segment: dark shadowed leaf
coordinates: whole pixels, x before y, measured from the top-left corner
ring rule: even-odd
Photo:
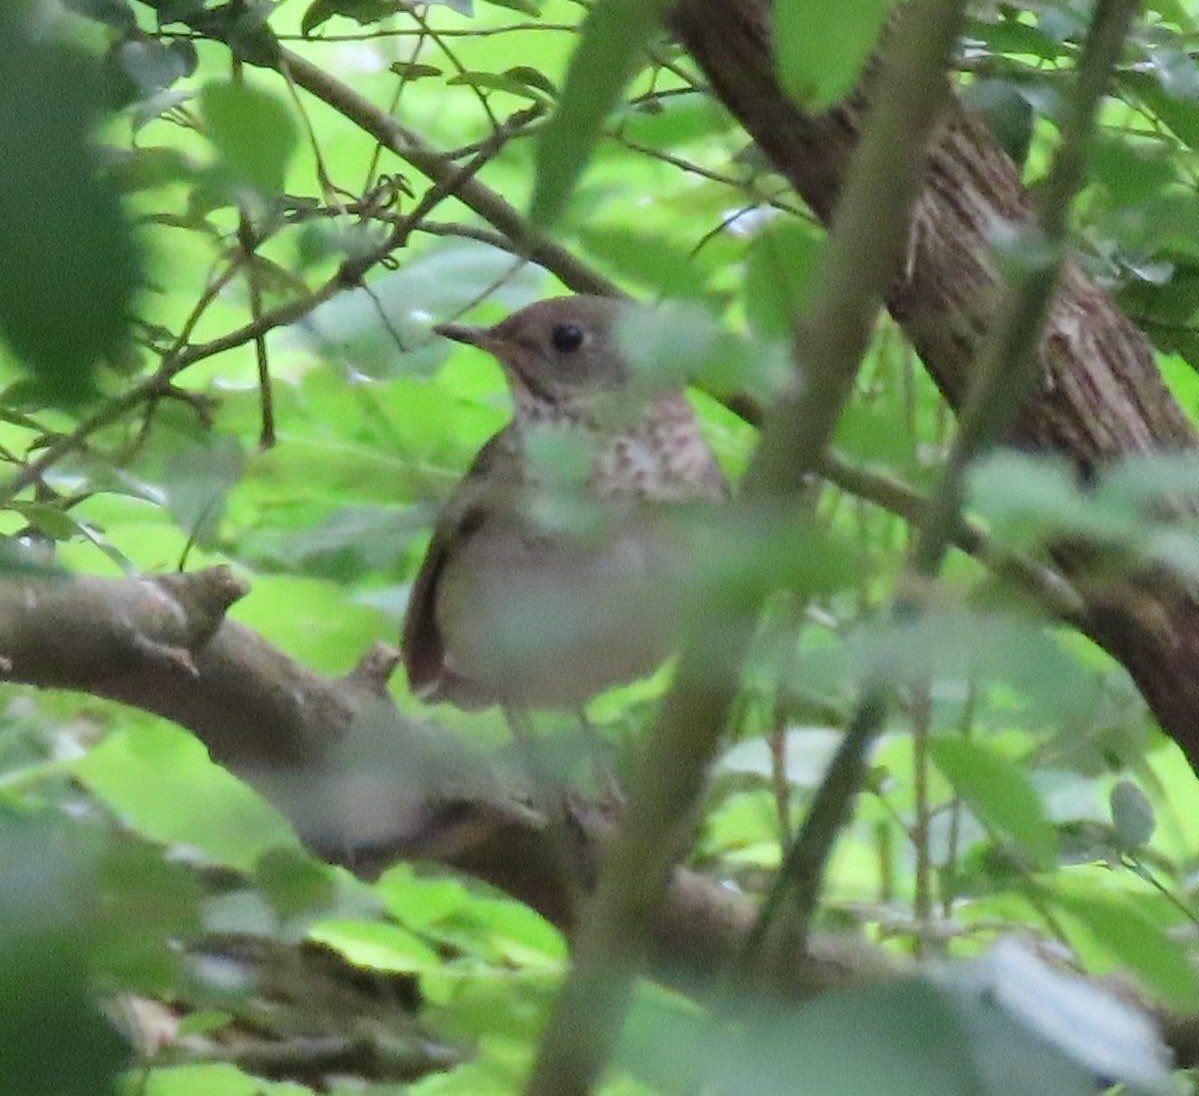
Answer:
[[[19,359],[32,370],[47,395],[56,400],[74,399],[89,389],[91,369],[106,356],[119,356],[126,344],[130,308],[139,279],[140,260],[133,235],[123,216],[114,184],[100,175],[90,133],[102,101],[95,63],[60,43],[28,37],[10,5],[0,9],[0,155],[0,333]]]
[[[397,0],[315,0],[305,11],[301,24],[301,31],[307,37],[331,18],[340,15],[351,19],[363,26],[370,25],[395,14],[400,6]]]
[[[965,88],[962,93],[962,101],[984,116],[995,138],[1015,164],[1022,166],[1027,156],[1032,136],[1033,109],[1015,82],[998,79],[981,79]]]

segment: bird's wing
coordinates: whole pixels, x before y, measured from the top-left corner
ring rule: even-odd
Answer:
[[[412,586],[401,635],[401,653],[412,692],[430,699],[450,699],[463,708],[486,706],[492,699],[478,694],[469,681],[456,674],[446,663],[444,642],[437,621],[438,587],[452,547],[457,549],[485,523],[489,512],[487,484],[513,464],[514,432],[510,426],[491,437],[480,450],[438,518],[430,544]]]

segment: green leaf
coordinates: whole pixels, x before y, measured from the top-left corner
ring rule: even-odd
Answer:
[[[301,33],[306,37],[334,16],[340,15],[352,19],[362,26],[367,26],[395,14],[401,6],[398,0],[315,0],[305,11],[301,23]]]
[[[486,0],[494,6],[517,11],[529,15],[536,16],[540,15],[543,0]]]
[[[823,234],[812,226],[788,218],[775,220],[755,237],[749,248],[743,297],[749,322],[759,332],[767,337],[788,338],[795,319],[803,310],[823,245]]]
[[[983,78],[963,89],[961,96],[964,103],[984,116],[994,137],[1016,165],[1023,165],[1027,157],[1032,137],[1033,109],[1015,81]]]
[[[616,273],[645,288],[670,297],[696,297],[702,295],[706,280],[704,272],[691,255],[676,242],[647,228],[596,226],[583,226],[579,235],[587,250]]]
[[[1031,1092],[1085,1095],[1096,1091],[1095,1077],[1128,1083],[1136,1092],[1170,1092],[1169,1055],[1149,1017],[1081,975],[1049,965],[1017,937],[1002,937],[984,956],[944,967],[942,977],[958,997],[957,1017],[968,1030],[989,1096],[1023,1096]]]
[[[58,42],[28,35],[11,4],[0,6],[0,175],[0,337],[35,375],[46,397],[60,402],[79,398],[91,388],[91,370],[103,357],[121,357],[127,344],[129,316],[140,277],[140,256],[111,179],[102,176],[90,133],[103,101],[95,61]]]
[[[934,762],[954,787],[955,791],[987,827],[1007,839],[1016,842],[1032,856],[1034,863],[1041,867],[1051,867],[1057,851],[1057,833],[1047,819],[1039,796],[1024,771],[1004,757],[974,741],[957,736],[936,736],[931,740],[930,749]]]
[[[860,0],[853,4],[813,3],[808,0],[776,0],[772,6],[774,39],[779,80],[785,91],[804,109],[821,110],[836,102],[852,88],[864,62],[874,49],[892,0]]]
[[[186,40],[179,40],[166,45],[154,39],[131,39],[121,43],[117,49],[117,60],[121,70],[133,83],[142,95],[148,95],[168,87],[180,78],[190,75],[196,67],[197,58],[194,45]]]
[[[133,32],[136,28],[136,18],[127,0],[64,0],[64,7],[79,14],[112,27],[123,33]]]
[[[545,228],[559,218],[591,153],[603,121],[632,74],[638,51],[660,27],[662,19],[670,4],[665,0],[599,0],[583,22],[580,41],[570,62],[560,102],[538,142],[534,191],[530,209],[530,221],[534,227]]]
[[[1147,918],[1136,901],[1129,895],[1102,890],[1097,887],[1076,885],[1068,889],[1062,881],[1057,886],[1044,892],[1057,907],[1070,915],[1106,954],[1110,969],[1127,968],[1137,975],[1164,1000],[1181,1010],[1194,1011],[1199,1004],[1199,981],[1188,950],[1182,941],[1173,938]]]
[[[289,110],[277,97],[242,82],[217,81],[206,83],[198,99],[207,134],[219,153],[219,169],[234,186],[248,186],[265,196],[274,196],[283,190],[287,165],[296,147],[297,136],[295,123]]]
[[[830,994],[781,1015],[757,1014],[744,1026],[745,1032],[718,1055],[712,1089],[718,1094],[752,1093],[756,1096],[849,1096],[966,1096],[980,1091],[970,1048],[947,996],[920,978],[903,978],[881,985],[857,987]]]
[[[459,74],[446,82],[450,86],[471,86],[486,91],[492,90],[505,92],[542,103],[546,102],[546,96],[542,88],[532,86],[526,81],[507,72],[497,73],[482,71],[467,71]]]
[[[410,82],[423,78],[441,75],[443,70],[436,66],[423,63],[403,61],[391,62],[389,69],[404,80]]]
[[[436,952],[414,934],[396,925],[338,919],[324,920],[313,927],[309,934],[310,939],[334,949],[356,965],[369,969],[397,973],[416,973],[437,968],[442,961]]]
[[[111,736],[72,765],[76,777],[117,814],[150,840],[185,844],[202,850],[212,861],[248,871],[265,851],[281,845],[296,845],[296,838],[280,817],[241,782],[211,761],[204,747],[188,733],[163,724],[139,725]]]
[[[201,444],[187,449],[170,459],[163,470],[162,485],[166,491],[169,509],[182,529],[198,544],[209,545],[215,542],[224,512],[228,493],[239,480],[244,466],[244,459],[238,439],[229,435],[209,435]]]
[[[1124,848],[1135,850],[1147,844],[1151,838],[1156,827],[1155,813],[1152,805],[1140,787],[1128,780],[1119,780],[1113,788],[1110,797],[1111,816],[1117,839]]]

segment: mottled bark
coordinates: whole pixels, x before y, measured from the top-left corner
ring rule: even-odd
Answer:
[[[928,152],[925,189],[913,219],[908,257],[886,301],[908,334],[937,385],[956,409],[969,394],[972,365],[1001,300],[987,236],[1000,222],[1028,223],[1033,206],[1016,170],[981,120],[955,104],[944,118]],[[1067,454],[1087,473],[1107,460],[1131,454],[1194,446],[1196,433],[1160,378],[1149,344],[1103,291],[1072,263],[1063,276],[1041,348],[1043,375],[1008,439],[1023,448]],[[760,0],[683,0],[674,17],[675,28],[727,106],[823,221],[830,221],[870,96],[872,72],[846,101],[825,115],[806,115],[788,100],[774,78],[766,5]],[[1086,632],[1129,670],[1161,725],[1199,770],[1199,674],[1199,595],[1193,587],[1159,573],[1140,573],[1115,584],[1088,581],[1089,553],[1063,545],[1053,551],[1057,564],[1076,582],[1087,606]]]

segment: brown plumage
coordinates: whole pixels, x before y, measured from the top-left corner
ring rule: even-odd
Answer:
[[[620,304],[604,298],[582,296],[539,301],[488,329],[444,324],[437,333],[487,350],[499,359],[513,394],[515,418],[484,445],[442,512],[411,593],[401,645],[411,689],[419,695],[469,708],[498,703],[514,708],[577,708],[603,689],[650,673],[670,652],[676,636],[684,573],[688,570],[687,539],[673,519],[682,504],[722,500],[728,488],[681,392],[635,385],[612,337]]]

